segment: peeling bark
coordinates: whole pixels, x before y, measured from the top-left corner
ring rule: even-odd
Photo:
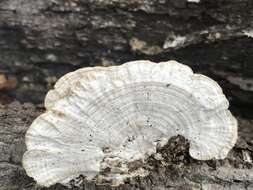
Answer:
[[[42,0],[31,1],[27,0],[1,0],[0,5],[0,73],[17,78],[18,82],[17,90],[8,92],[9,96],[22,101],[41,103],[45,94],[58,78],[68,72],[81,67],[99,65],[114,65],[121,64],[126,61],[138,59],[149,59],[157,62],[171,59],[175,59],[192,67],[196,70],[211,76],[214,71],[232,72],[239,75],[240,79],[247,77],[253,78],[253,68],[251,63],[253,59],[253,40],[252,36],[253,26],[253,2],[249,0],[202,0],[198,3],[185,0],[135,0],[131,1],[123,0]],[[253,104],[251,91],[245,96],[236,90],[231,96],[240,101]],[[227,79],[223,75],[219,75],[222,81]]]

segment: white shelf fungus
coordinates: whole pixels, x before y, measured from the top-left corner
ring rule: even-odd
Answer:
[[[127,177],[145,176],[149,173],[142,167],[149,156],[156,153],[157,146],[163,146],[171,137],[180,134],[190,141],[190,155],[197,160],[224,159],[237,140],[237,122],[228,109],[229,104],[218,84],[211,79],[203,75],[193,73],[189,67],[174,61],[155,63],[148,61],[132,61],[120,66],[85,68],[66,74],[56,84],[54,89],[49,91],[45,100],[46,113],[39,116],[32,124],[26,134],[26,141],[27,149],[23,158],[23,165],[28,175],[32,177],[42,186],[50,186],[56,183],[68,185],[71,180],[76,180],[82,176],[87,180],[94,180],[98,183],[109,181],[113,185],[120,185]],[[130,168],[132,163],[139,163],[136,169]]]

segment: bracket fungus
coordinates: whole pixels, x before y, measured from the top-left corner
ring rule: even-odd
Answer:
[[[34,178],[40,186],[50,186],[57,183],[69,185],[70,181],[77,181],[81,176],[89,181],[93,180],[98,184],[108,180],[112,186],[122,184],[126,178],[149,175],[144,166],[145,162],[150,155],[156,154],[157,148],[165,145],[171,137],[179,134],[188,139],[190,146],[189,152],[192,157],[199,160],[224,159],[237,140],[237,122],[228,109],[229,104],[220,87],[215,81],[201,74],[194,74],[189,67],[174,61],[155,63],[148,61],[131,61],[120,66],[85,68],[66,74],[55,84],[55,88],[47,94],[45,101],[46,112],[38,117],[32,124],[26,134],[26,140],[27,150],[23,157],[23,165],[28,175]],[[132,169],[129,165],[139,161],[139,167]]]

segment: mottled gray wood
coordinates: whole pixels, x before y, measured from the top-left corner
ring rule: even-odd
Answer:
[[[191,3],[186,0],[136,0],[132,1],[126,0],[42,0],[1,0],[0,5],[0,73],[18,77],[18,87],[16,91],[9,92],[9,96],[24,101],[41,103],[46,92],[58,78],[67,72],[86,66],[120,64],[129,60],[142,59],[150,59],[156,62],[164,60],[175,59],[192,67],[197,71],[204,72],[210,76],[217,75],[222,84],[227,80],[227,74],[234,74],[240,78],[253,77],[253,38],[247,37],[246,33],[253,30],[253,0],[200,0],[200,3]],[[242,95],[240,91],[240,85],[234,85],[239,89],[231,91],[228,86],[224,85],[228,92],[236,101],[253,104],[253,92],[248,92]],[[185,38],[185,42],[174,45],[174,47],[168,48],[178,36]]]
[[[167,150],[168,154],[168,166],[165,167],[158,163],[151,163],[155,168],[151,171],[151,176],[144,179],[136,179],[119,188],[112,188],[105,186],[98,187],[93,184],[85,184],[84,188],[89,190],[98,189],[188,189],[253,189],[252,178],[253,124],[252,117],[253,95],[250,84],[253,77],[253,38],[245,36],[245,31],[253,31],[253,0],[200,0],[200,4],[190,3],[185,0],[102,0],[42,0],[0,0],[0,73],[17,78],[18,85],[16,90],[0,91],[0,102],[6,103],[14,99],[30,103],[26,104],[14,103],[0,107],[0,190],[19,189],[33,190],[42,188],[36,186],[32,179],[27,177],[21,165],[21,159],[25,150],[24,139],[25,132],[32,121],[43,109],[32,103],[42,103],[45,95],[59,77],[68,72],[85,66],[121,64],[128,60],[143,59],[150,59],[157,62],[164,60],[175,59],[192,67],[194,71],[203,73],[213,78],[219,82],[230,101],[233,113],[239,115],[239,141],[226,160],[220,161],[201,162],[192,160],[187,153],[187,147],[182,138],[175,149],[173,145],[177,138],[173,140]],[[176,36],[185,37],[185,43],[179,43],[175,47],[165,48],[174,40]],[[64,189],[64,187],[57,185],[49,189]]]

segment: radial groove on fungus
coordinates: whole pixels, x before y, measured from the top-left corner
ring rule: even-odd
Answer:
[[[86,180],[94,180],[98,183],[108,182],[113,185],[120,185],[126,178],[138,176],[145,176],[149,174],[145,167],[145,162],[150,155],[155,154],[158,147],[163,147],[172,136],[181,135],[188,139],[190,143],[190,155],[196,159],[203,160],[225,158],[228,152],[235,144],[237,137],[237,122],[228,110],[228,102],[218,84],[208,77],[198,74],[194,74],[189,67],[174,61],[155,63],[148,61],[132,61],[119,66],[105,67],[83,68],[65,75],[55,84],[55,88],[48,93],[45,100],[45,106],[47,111],[36,119],[27,131],[26,138],[27,151],[23,158],[23,165],[28,175],[34,178],[39,185],[48,186],[56,183],[69,184],[76,180],[80,182],[80,176]]]

